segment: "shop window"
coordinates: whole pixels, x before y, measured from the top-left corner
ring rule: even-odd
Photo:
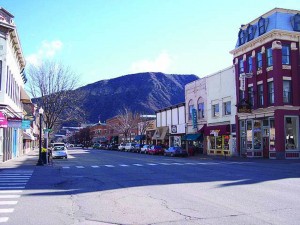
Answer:
[[[254,121],[253,132],[253,145],[255,150],[261,150],[262,148],[262,130],[261,125],[262,125],[260,120],[254,120],[253,123]]]
[[[270,126],[269,137],[269,147],[270,151],[275,151],[275,122],[274,118],[270,118],[269,121]]]
[[[224,104],[224,108],[223,106],[224,110],[224,115],[231,115],[231,101],[226,102]]]
[[[258,107],[262,107],[264,105],[263,92],[263,84],[261,84],[257,86],[258,88]]]
[[[247,41],[250,41],[254,38],[256,27],[252,25],[249,25],[247,29]]]
[[[294,15],[292,19],[293,25],[294,32],[295,31],[300,31],[300,14],[299,13],[295,15]]]
[[[298,129],[297,129],[299,125],[298,117],[285,117],[285,127],[286,145],[286,150],[293,150],[298,148]]]
[[[215,104],[213,105],[212,106],[212,111],[213,115],[211,116],[215,117],[218,117],[219,115],[219,104]]]
[[[248,150],[252,150],[252,122],[250,119],[248,122],[247,120],[246,127],[246,135],[247,141],[246,145]]]
[[[256,61],[257,69],[261,69],[262,67],[262,53],[260,52],[258,52],[256,56]]]
[[[261,35],[265,33],[266,31],[266,19],[261,17],[258,22],[259,35]]]
[[[247,59],[248,73],[252,73],[253,69],[252,64],[252,57],[250,56],[248,56]]]
[[[287,104],[291,104],[291,101],[292,97],[291,99],[292,94],[291,89],[291,81],[289,80],[284,80],[283,83],[283,103]]]
[[[228,135],[224,135],[223,137],[224,141],[223,150],[229,150],[229,141],[230,137]]]
[[[209,138],[210,144],[210,149],[216,149],[215,137],[214,136],[210,136]]]
[[[285,65],[289,65],[290,63],[290,47],[287,45],[283,45],[282,48],[282,64]]]
[[[191,120],[192,118],[192,111],[194,107],[193,102],[192,100],[189,101],[188,110],[189,110],[188,119]]]
[[[200,102],[199,104],[198,102],[198,118],[200,119],[204,118],[204,102]]]
[[[254,100],[253,87],[248,87],[248,99],[249,105],[250,103],[253,108],[254,105]]]
[[[245,31],[243,31],[242,28],[239,32],[238,37],[239,35],[239,45],[243,45],[244,44],[246,40],[245,39]]]
[[[267,66],[270,67],[268,66],[273,66],[272,50],[272,49],[273,48],[267,48],[266,55],[267,53]]]
[[[274,82],[272,81],[273,82],[268,82],[268,90],[269,104],[274,104]]]
[[[216,148],[217,150],[222,149],[222,136],[218,136],[214,138],[216,138]]]
[[[240,75],[242,73],[244,73],[244,63],[243,59],[239,59],[239,71]]]

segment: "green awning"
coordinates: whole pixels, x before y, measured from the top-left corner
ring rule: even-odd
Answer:
[[[186,134],[186,135],[182,137],[182,140],[190,141],[194,141],[201,140],[203,139],[203,135],[201,134]]]
[[[137,135],[136,137],[135,135],[135,140],[140,141],[141,140],[145,140],[145,135]]]

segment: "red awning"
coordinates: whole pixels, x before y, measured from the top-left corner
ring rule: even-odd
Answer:
[[[213,135],[214,137],[215,132],[216,134],[217,132],[218,136],[225,135],[229,135],[230,133],[230,124],[226,125],[212,126],[208,126],[206,127],[204,132],[205,136],[208,136]]]

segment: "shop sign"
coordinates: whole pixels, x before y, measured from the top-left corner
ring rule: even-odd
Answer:
[[[7,128],[8,126],[8,122],[6,118],[2,112],[0,112],[0,128]]]
[[[192,111],[192,120],[193,128],[197,128],[197,112],[195,108],[193,108]]]
[[[210,133],[210,135],[212,135],[216,137],[217,135],[218,137],[218,133],[221,131],[219,130],[211,130]]]
[[[237,105],[237,112],[240,113],[252,113],[252,108],[250,104],[244,99],[240,100],[242,101]]]
[[[22,120],[22,129],[30,129],[30,125],[31,121],[29,120]]]
[[[176,125],[172,125],[171,128],[171,132],[173,133],[177,133],[177,126]]]
[[[22,119],[18,118],[8,118],[8,127],[17,128],[22,128]]]

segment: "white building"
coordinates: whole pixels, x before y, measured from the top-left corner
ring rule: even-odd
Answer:
[[[185,103],[181,103],[173,106],[156,111],[156,130],[152,138],[154,144],[162,144],[168,147],[169,146],[181,146],[182,144],[182,138],[185,134],[186,132],[185,128],[186,124],[185,115]]]
[[[26,78],[24,73],[25,61],[22,51],[21,46],[16,27],[13,21],[14,16],[1,7],[0,9],[0,161],[5,161],[23,154],[23,132],[21,128],[23,116],[23,103],[29,103],[30,99],[24,90],[24,85],[26,81]]]
[[[212,155],[233,155],[237,154],[236,149],[235,119],[236,113],[236,97],[235,70],[233,66],[229,67],[206,77],[207,99],[207,125],[204,133],[206,137],[207,145],[207,154]]]

